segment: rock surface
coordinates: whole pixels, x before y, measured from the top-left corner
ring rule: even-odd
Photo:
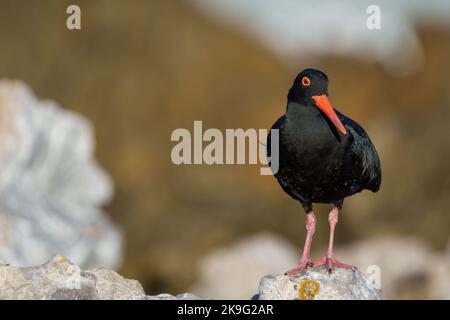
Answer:
[[[0,265],[0,300],[5,299],[71,300],[198,300],[203,298],[192,293],[186,293],[175,295],[164,293],[152,296],[146,295],[139,281],[124,278],[114,271],[104,268],[98,268],[90,270],[83,270],[62,256],[56,255],[44,264],[31,267],[17,267],[6,265]],[[280,275],[271,275],[263,277],[260,282],[259,294],[253,298],[262,300],[297,299],[354,299],[358,300],[381,299],[381,292],[358,271],[336,269],[331,275],[322,267],[321,267],[307,270],[297,276],[291,277]]]
[[[377,289],[372,283],[368,281],[362,273],[358,271],[347,270],[335,268],[331,274],[323,267],[315,267],[317,268],[308,269],[296,276],[291,277],[283,275],[268,275],[262,278],[259,287],[259,293],[255,298],[262,300],[381,300],[381,290]]]
[[[450,295],[449,285],[450,281],[450,240],[448,246],[447,253],[435,252],[423,242],[416,238],[384,235],[379,237],[375,237],[336,248],[335,255],[341,261],[357,266],[359,271],[380,284],[384,299],[448,299]],[[299,250],[294,247],[286,240],[276,235],[269,233],[260,233],[240,240],[230,246],[212,251],[201,260],[198,271],[199,281],[189,290],[214,299],[247,299],[258,290],[257,285],[263,276],[269,274],[278,274],[293,267],[298,262]],[[316,259],[325,252],[326,248],[315,248]]]
[[[42,265],[31,267],[26,267],[0,266],[0,299],[28,299],[51,300],[119,300],[170,300],[177,299],[181,300],[192,299],[200,299],[200,297],[190,294],[182,294],[175,296],[167,294],[162,294],[155,296],[147,296],[139,282],[135,280],[130,280],[124,278],[114,271],[103,268],[99,268],[91,270],[83,270],[78,266],[73,264],[62,256],[57,255],[47,262]]]
[[[374,268],[378,268],[380,272],[381,287],[383,292],[383,298],[388,299],[447,299],[449,296],[450,259],[444,254],[432,250],[423,242],[417,239],[410,237],[386,236],[369,239],[351,244],[347,246],[338,248],[335,253],[340,260],[345,261],[357,266],[362,271],[366,271]]]
[[[0,263],[8,263],[21,266],[35,265],[44,261],[57,252],[71,257],[77,264],[87,268],[102,266],[113,268],[119,265],[121,257],[121,235],[117,229],[102,212],[101,207],[112,197],[112,182],[96,162],[93,156],[94,142],[91,125],[88,121],[76,113],[64,110],[53,102],[37,100],[25,84],[18,81],[0,80]]]

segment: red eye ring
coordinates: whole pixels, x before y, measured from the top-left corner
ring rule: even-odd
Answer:
[[[311,80],[307,77],[306,76],[302,78],[301,82],[303,86],[307,87],[311,85]]]

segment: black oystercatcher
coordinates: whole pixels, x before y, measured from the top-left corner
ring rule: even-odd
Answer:
[[[328,78],[326,74],[316,69],[306,69],[297,75],[288,94],[288,101],[285,114],[275,122],[272,129],[279,129],[279,170],[274,174],[283,190],[293,198],[301,203],[306,213],[306,227],[307,233],[303,252],[299,265],[291,270],[287,271],[288,275],[296,274],[309,267],[324,266],[331,272],[333,267],[338,267],[348,269],[354,268],[335,259],[333,255],[333,244],[335,227],[338,221],[338,215],[345,198],[366,189],[377,192],[381,182],[381,167],[377,152],[369,137],[362,127],[333,108],[328,100]],[[312,203],[332,203],[334,207],[329,214],[330,233],[328,250],[326,256],[314,262],[310,261],[310,251],[316,220],[312,207]],[[269,134],[267,146],[269,159],[271,155],[271,138]]]

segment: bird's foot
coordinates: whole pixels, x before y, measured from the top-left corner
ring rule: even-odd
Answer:
[[[335,267],[356,271],[354,270],[358,269],[354,266],[345,264],[339,261],[333,257],[326,256],[322,258],[314,261],[313,263],[313,267],[321,266],[325,266],[329,273],[331,273],[334,266]]]
[[[286,273],[285,271],[285,275],[292,276],[301,272],[307,268],[309,267],[313,267],[313,263],[312,261],[308,259],[309,260],[301,260],[298,266],[294,267],[295,268],[288,270]]]

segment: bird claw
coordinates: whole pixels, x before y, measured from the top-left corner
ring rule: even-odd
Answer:
[[[292,276],[301,272],[307,268],[312,268],[314,264],[313,263],[311,260],[307,260],[305,261],[300,261],[299,265],[285,272],[285,275],[290,276]]]
[[[329,273],[331,273],[333,269],[333,267],[336,267],[349,270],[355,271],[358,269],[354,266],[350,265],[348,265],[339,261],[333,257],[328,257],[326,256],[313,262],[313,267],[321,266],[325,266]]]

